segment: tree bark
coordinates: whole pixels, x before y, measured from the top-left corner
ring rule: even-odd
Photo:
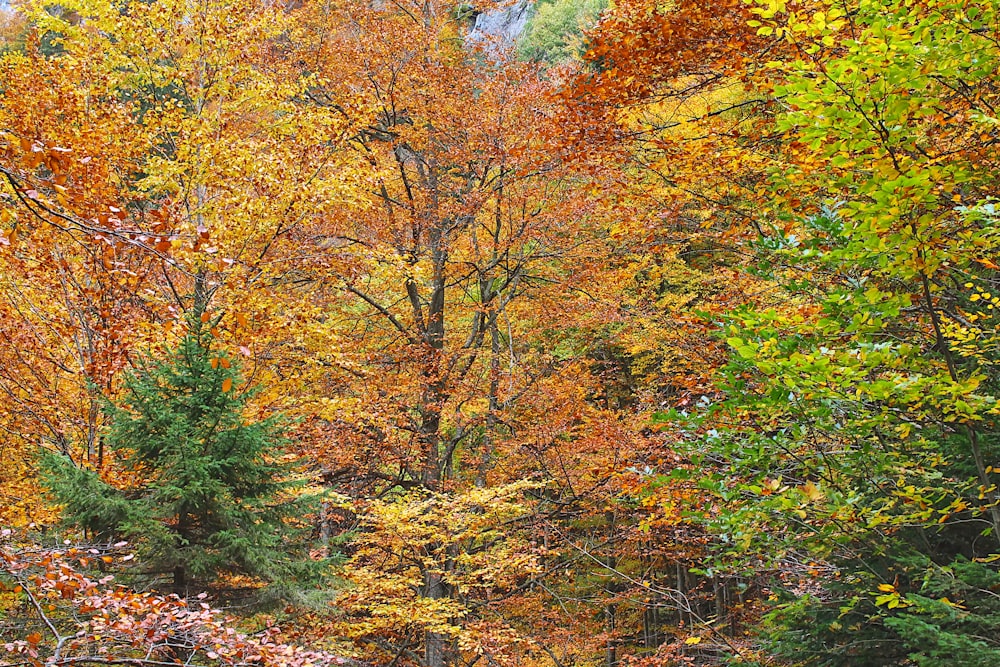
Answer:
[[[425,631],[425,646],[424,667],[444,667],[447,663],[447,653],[448,636],[432,631]],[[425,573],[425,584],[424,597],[432,599],[441,599],[447,597],[447,587],[440,573],[429,571]]]

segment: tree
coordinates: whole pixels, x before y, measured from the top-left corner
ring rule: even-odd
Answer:
[[[607,0],[554,0],[550,2],[538,2],[532,8],[532,15],[526,27],[525,32],[518,40],[518,52],[521,58],[553,64],[562,64],[569,61],[578,60],[586,50],[584,31],[590,29],[597,21],[601,13],[607,6]]]
[[[384,506],[371,499],[395,498],[392,516],[423,516],[433,496],[431,524],[467,513],[465,496],[477,487],[495,490],[523,477],[556,481],[575,502],[606,478],[590,475],[588,464],[615,458],[612,453],[585,460],[600,441],[584,425],[606,421],[608,432],[619,426],[618,416],[588,403],[600,382],[582,360],[596,331],[613,318],[612,281],[596,282],[607,258],[606,224],[612,208],[601,187],[610,172],[596,156],[571,151],[559,135],[560,103],[552,83],[506,54],[477,52],[462,42],[451,2],[349,3],[332,6],[316,3],[302,6],[298,57],[318,73],[307,99],[351,119],[350,153],[366,171],[358,179],[356,201],[326,205],[311,223],[278,241],[304,255],[297,274],[310,309],[286,309],[314,363],[303,372],[316,373],[309,406],[324,437],[315,439],[316,457],[364,515]],[[370,575],[369,545],[381,545],[379,556],[407,563],[420,551],[420,566],[405,569],[407,585],[422,576],[414,608],[440,611],[386,633],[386,625],[359,622],[352,635],[382,660],[419,661],[430,667],[461,662],[477,644],[515,651],[518,644],[507,640],[506,598],[477,587],[468,594],[463,578],[483,554],[523,549],[533,528],[528,508],[515,533],[499,532],[489,550],[472,539],[437,538],[407,548],[391,521],[361,519],[365,535],[349,572],[357,587],[347,594],[355,620],[367,613],[386,615],[384,581]],[[523,582],[495,577],[513,597]],[[410,607],[401,597],[392,613],[403,616]],[[610,449],[628,448],[624,436]]]
[[[783,658],[805,665],[991,664],[997,661],[995,583],[1000,518],[996,493],[998,375],[996,371],[996,209],[997,73],[996,3],[904,3],[890,0],[834,5],[756,7],[760,34],[774,34],[794,45],[798,57],[771,62],[784,108],[775,118],[786,145],[784,162],[769,174],[770,214],[756,244],[757,270],[783,291],[782,304],[766,309],[747,308],[733,315],[727,334],[732,351],[723,421],[736,425],[699,442],[720,465],[707,485],[725,509],[705,523],[726,541],[717,545],[715,567],[742,567],[748,560],[775,573],[770,585],[777,605],[768,617],[771,646]]]
[[[653,245],[666,236],[693,258],[701,247],[732,261],[740,280],[757,280],[752,296],[735,292],[738,315],[731,319],[713,306],[680,314],[709,326],[729,320],[734,356],[727,374],[705,390],[705,405],[728,397],[727,410],[704,410],[703,418],[690,423],[679,410],[656,420],[696,470],[714,470],[697,482],[711,497],[688,499],[683,523],[705,531],[709,544],[696,569],[724,576],[753,571],[752,583],[789,603],[771,617],[780,655],[791,660],[833,660],[823,648],[835,644],[846,665],[870,661],[993,659],[994,646],[978,644],[975,635],[990,637],[992,565],[967,559],[991,559],[997,522],[994,471],[995,372],[994,368],[995,226],[996,58],[995,3],[671,3],[624,2],[616,4],[596,31],[588,57],[597,70],[579,76],[576,103],[602,112],[613,125],[631,132],[635,162],[647,172],[647,210],[661,209],[662,223],[625,231]],[[653,466],[638,497],[686,478],[683,469],[666,476]],[[654,246],[642,257],[647,264],[668,254]],[[948,600],[968,599],[966,610],[947,612]],[[714,518],[704,507],[727,508]]]
[[[123,405],[105,404],[109,425],[104,436],[107,448],[117,457],[118,479],[106,481],[95,471],[75,466],[63,457],[49,456],[49,484],[68,521],[105,540],[124,538],[136,542],[153,573],[171,573],[173,593],[184,597],[193,587],[218,580],[223,573],[244,574],[274,583],[304,571],[293,559],[302,556],[303,515],[310,499],[306,496],[295,497],[299,484],[282,458],[285,424],[279,415],[248,422],[244,413],[252,388],[242,390],[238,364],[227,353],[212,348],[212,323],[207,316],[192,319],[190,332],[162,359],[148,359],[125,378]]]
[[[339,129],[331,110],[292,104],[306,79],[298,65],[282,57],[289,16],[279,7],[252,2],[202,3],[195,12],[187,2],[138,3],[131,6],[73,0],[60,11],[29,3],[20,4],[29,26],[25,49],[2,56],[0,114],[3,193],[0,199],[0,303],[3,340],[0,389],[9,408],[0,417],[5,434],[0,514],[19,524],[47,518],[38,504],[34,450],[41,446],[103,470],[101,393],[114,399],[131,359],[183,324],[177,313],[189,311],[193,294],[199,290],[215,308],[245,313],[220,325],[220,339],[242,349],[275,397],[287,397],[280,372],[268,374],[268,347],[284,344],[282,336],[268,337],[268,295],[261,285],[288,285],[289,264],[267,252],[274,240],[308,219],[317,202],[335,199],[340,172],[333,157]]]

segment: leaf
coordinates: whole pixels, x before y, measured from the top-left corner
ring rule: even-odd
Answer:
[[[226,378],[222,383],[222,392],[229,392],[233,385],[233,380],[230,378]]]
[[[809,480],[801,489],[809,502],[814,502],[824,498],[825,494],[821,491]]]

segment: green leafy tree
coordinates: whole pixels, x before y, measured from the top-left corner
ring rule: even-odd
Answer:
[[[607,0],[553,0],[536,4],[525,32],[518,44],[519,55],[524,59],[552,64],[557,64],[572,60],[579,60],[586,49],[585,31],[593,26],[608,5]]]
[[[996,2],[861,0],[842,6],[816,2],[803,11],[790,3],[757,3],[759,34],[788,40],[796,55],[769,64],[782,105],[774,120],[786,146],[786,160],[770,174],[771,207],[755,247],[761,275],[773,281],[779,297],[771,309],[749,308],[731,315],[726,337],[735,354],[727,370],[726,404],[715,416],[724,427],[699,442],[718,475],[702,480],[724,509],[704,518],[717,540],[713,566],[770,572],[774,606],[767,627],[772,650],[795,665],[994,665],[1000,660],[996,591],[1000,512],[995,465],[1000,452],[1000,373],[998,369],[998,237],[996,143],[999,57]]]
[[[212,349],[211,325],[196,318],[180,344],[162,359],[147,359],[125,379],[122,404],[105,404],[109,424],[104,443],[115,454],[122,468],[116,477],[130,482],[110,484],[95,471],[74,465],[64,457],[50,456],[45,460],[50,490],[64,509],[65,520],[99,538],[132,540],[155,575],[171,577],[171,591],[184,597],[195,586],[211,584],[225,574],[243,574],[271,584],[289,583],[308,574],[312,564],[299,556],[304,549],[304,516],[313,498],[301,493],[301,486],[282,457],[286,423],[279,415],[255,422],[245,419],[245,407],[255,390],[240,391],[241,379],[238,363],[224,352]]]

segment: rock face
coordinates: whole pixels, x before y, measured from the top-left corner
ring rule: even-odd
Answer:
[[[473,27],[467,38],[472,41],[492,43],[501,48],[512,46],[524,31],[529,18],[532,3],[527,0],[520,0],[515,4],[508,7],[478,14]]]

